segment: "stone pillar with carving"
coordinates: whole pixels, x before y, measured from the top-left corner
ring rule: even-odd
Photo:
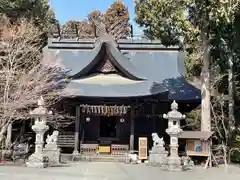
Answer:
[[[149,152],[149,165],[153,166],[157,166],[164,167],[166,164],[167,157],[168,153],[165,149],[164,145],[165,145],[163,138],[159,138],[158,134],[156,133],[152,133],[153,146],[151,150]]]
[[[44,149],[43,150],[44,154],[48,157],[49,163],[48,161],[49,165],[50,166],[60,164],[60,156],[61,158],[60,148],[59,148],[57,143],[58,139],[59,132],[57,131],[55,131],[51,134],[53,135],[47,135],[46,144]]]
[[[180,171],[182,170],[181,159],[178,154],[178,146],[179,146],[178,142],[178,138],[179,136],[183,131],[180,127],[180,120],[185,118],[185,115],[182,115],[178,110],[178,105],[175,100],[171,105],[171,110],[167,115],[165,114],[162,116],[166,119],[168,119],[168,127],[166,130],[170,137],[170,155],[168,158],[168,170],[173,171]]]
[[[44,140],[44,136],[45,132],[50,128],[48,127],[50,126],[46,125],[46,120],[47,116],[51,115],[53,113],[50,111],[46,111],[48,110],[44,107],[45,105],[44,99],[41,97],[38,101],[38,108],[36,108],[32,111],[30,111],[30,115],[35,118],[35,121],[33,127],[32,125],[32,129],[36,134],[35,146],[35,150],[34,154],[31,155],[26,163],[27,167],[36,167],[43,168],[47,167],[48,164],[47,157],[45,157],[43,152]]]

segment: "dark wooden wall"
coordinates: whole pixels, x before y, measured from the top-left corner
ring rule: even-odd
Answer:
[[[119,140],[126,142],[127,144],[129,139],[130,133],[130,127],[129,118],[125,118],[125,122],[120,122],[120,120],[117,124],[117,138],[121,139]]]
[[[90,117],[90,121],[85,123],[84,132],[84,143],[91,143],[98,142],[99,133],[100,119],[98,116],[88,116]],[[82,119],[82,121],[85,121],[85,119]],[[82,118],[88,117],[86,116]]]
[[[159,137],[164,137],[165,144],[169,144],[169,136],[165,133],[168,124],[168,120],[164,119],[162,115],[165,113],[166,115],[170,110],[171,101],[163,101],[161,102],[147,102],[149,103],[141,102],[143,107],[137,107],[134,119],[134,149],[138,149],[138,137],[148,137],[148,144],[150,149],[152,146],[152,139],[151,135],[154,131],[158,133]],[[91,120],[84,125],[84,143],[98,143],[99,138],[100,118],[97,116],[90,116]],[[125,121],[124,123],[118,122],[117,125],[117,138],[122,142],[129,144],[130,136],[130,114],[124,117]],[[179,107],[179,111],[183,113],[190,111],[194,107],[191,103],[189,107],[189,102],[185,102],[179,103],[178,101]],[[82,115],[81,121],[85,121],[86,115]],[[73,105],[75,110],[77,104]],[[96,104],[100,104],[100,102],[96,102]],[[74,133],[74,128],[72,130]],[[118,104],[121,102],[117,103]]]
[[[98,116],[89,116],[90,117],[90,121],[85,123],[84,130],[84,143],[91,143],[98,142],[100,131],[100,117]],[[130,130],[129,118],[128,116],[124,118],[125,120],[125,122],[120,122],[119,118],[117,123],[116,126],[116,139],[120,140],[119,141],[119,143],[126,142],[124,143],[128,143]],[[85,119],[82,119],[82,121],[85,121]],[[86,118],[87,116],[86,116],[82,118]],[[118,142],[117,140],[116,143]]]
[[[168,122],[165,118],[164,120],[162,116],[164,113],[168,113],[169,109],[168,102],[160,102],[162,103],[155,104],[155,111],[153,114],[152,109],[152,104],[146,104],[144,107],[144,114],[138,113],[139,116],[135,118],[135,138],[134,142],[135,149],[138,149],[138,138],[141,137],[147,137],[148,139],[148,144],[149,148],[151,148],[153,143],[152,140],[151,134],[154,132],[158,133],[158,134],[160,138],[163,137],[166,143],[167,142],[169,141],[169,136],[165,133],[168,123]],[[154,114],[155,112],[155,116]]]

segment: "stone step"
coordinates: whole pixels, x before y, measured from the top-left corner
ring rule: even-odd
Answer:
[[[79,155],[74,158],[75,161],[84,161],[101,162],[125,162],[126,157],[122,155],[120,156],[103,155]],[[64,161],[72,161],[72,154],[63,154],[61,155],[63,160]]]
[[[78,157],[77,156],[76,160],[86,161],[101,162],[125,162],[125,158],[126,160],[125,156],[116,156],[104,155],[90,156],[82,155]]]

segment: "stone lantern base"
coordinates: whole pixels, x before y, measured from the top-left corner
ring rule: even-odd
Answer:
[[[48,145],[46,145],[46,146],[43,150],[44,155],[47,157],[48,157],[48,162],[49,166],[57,165],[61,163],[61,156],[60,149],[54,145],[50,144]]]
[[[48,157],[43,155],[44,154],[37,154],[35,153],[31,155],[26,163],[27,168],[28,167],[37,168],[46,168],[48,165]]]
[[[167,170],[170,171],[183,171],[183,167],[181,162],[181,158],[179,157],[173,157],[169,156],[167,159]]]
[[[166,165],[167,163],[167,157],[168,153],[169,152],[165,151],[164,147],[155,146],[157,147],[153,147],[151,151],[149,151],[149,165],[154,166],[159,166]]]

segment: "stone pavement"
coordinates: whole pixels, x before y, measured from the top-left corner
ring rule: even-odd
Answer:
[[[160,180],[158,179],[167,180],[184,180],[188,179],[197,180],[217,180],[236,179],[240,179],[240,168],[232,166],[228,168],[228,172],[224,172],[224,168],[214,168],[205,170],[199,167],[195,168],[193,171],[183,172],[166,172],[162,171],[158,168],[154,167],[150,167],[144,164],[135,165],[116,163],[90,162],[80,162],[78,163],[72,164],[67,167],[54,167],[43,169],[28,168],[22,167],[0,166],[0,180],[60,180],[149,180]]]

